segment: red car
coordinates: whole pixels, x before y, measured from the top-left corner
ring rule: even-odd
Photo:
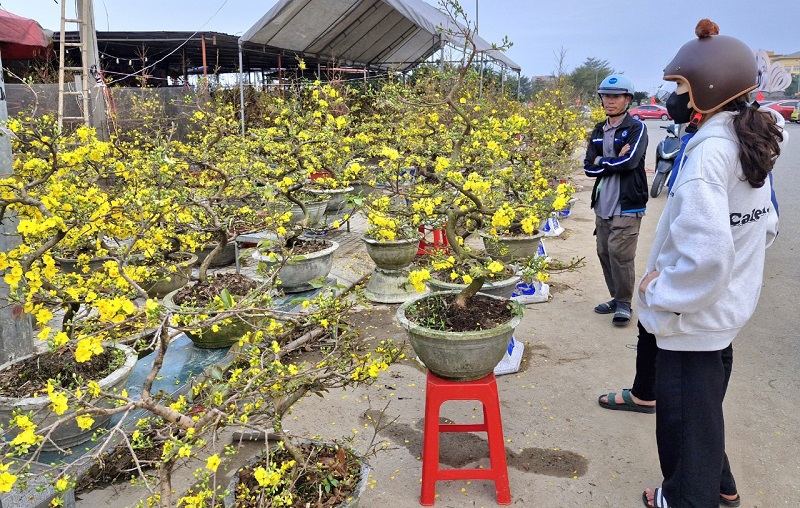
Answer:
[[[672,120],[665,107],[650,104],[646,105],[640,105],[629,110],[630,115],[635,119],[651,119]]]
[[[785,120],[790,121],[792,112],[798,105],[800,101],[796,99],[790,99],[786,100],[778,100],[770,103],[765,106],[779,112],[783,116]]]

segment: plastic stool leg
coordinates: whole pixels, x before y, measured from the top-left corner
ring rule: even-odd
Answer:
[[[426,394],[425,413],[425,419],[423,437],[422,464],[422,480],[420,500],[420,504],[426,506],[430,506],[434,505],[435,497],[435,488],[438,477],[439,465],[439,413],[441,401],[428,389]]]
[[[511,504],[511,499],[505,447],[499,403],[495,388],[494,401],[488,405],[484,403],[483,407],[484,411],[484,420],[487,426],[487,440],[489,445],[489,449],[491,468],[494,479],[497,499],[497,503],[502,505]]]

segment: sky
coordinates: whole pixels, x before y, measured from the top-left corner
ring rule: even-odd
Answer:
[[[660,85],[670,86],[661,80],[663,69],[682,45],[693,38],[695,25],[705,16],[720,25],[720,33],[740,38],[754,50],[764,49],[783,55],[800,52],[800,3],[796,0],[766,0],[745,2],[741,0],[620,0],[608,1],[572,0],[462,0],[462,6],[473,22],[477,18],[479,35],[490,42],[500,43],[503,36],[507,36],[514,44],[505,54],[521,66],[524,76],[550,75],[558,69],[558,55],[564,54],[564,70],[568,73],[591,57],[607,61],[610,67],[629,76],[638,90],[654,94]],[[182,31],[206,30],[241,35],[254,25],[278,0],[93,0],[97,31],[177,30]],[[45,28],[56,31],[60,28],[60,0],[0,0],[0,7],[18,15],[35,19]],[[74,0],[68,0],[68,17],[74,13]],[[424,0],[435,6],[437,0]]]

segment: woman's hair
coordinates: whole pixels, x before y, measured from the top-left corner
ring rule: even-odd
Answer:
[[[768,112],[758,111],[758,103],[748,103],[747,93],[733,100],[720,109],[727,111],[738,111],[738,115],[734,116],[733,123],[738,139],[740,150],[739,156],[745,179],[754,188],[762,187],[780,152],[780,143],[783,137],[781,129],[777,124],[773,115]]]

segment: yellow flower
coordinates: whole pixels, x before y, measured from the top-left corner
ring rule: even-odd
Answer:
[[[213,472],[216,472],[221,462],[220,458],[219,458],[218,454],[214,454],[207,459],[206,466],[207,469]]]
[[[68,397],[64,394],[59,392],[51,391],[48,395],[48,397],[51,402],[51,409],[60,417],[68,408]]]
[[[87,430],[91,428],[95,420],[88,414],[83,414],[85,415],[80,415],[76,417],[76,421],[79,427],[84,430]]]
[[[2,473],[0,473],[0,493],[5,493],[10,492],[17,480],[17,476],[7,472],[5,469],[9,466],[5,465]]]
[[[69,478],[70,477],[67,476],[60,478],[56,481],[55,488],[56,492],[65,492],[69,487]]]
[[[488,270],[493,273],[497,273],[501,272],[504,268],[503,264],[497,261],[492,261],[487,267]]]

